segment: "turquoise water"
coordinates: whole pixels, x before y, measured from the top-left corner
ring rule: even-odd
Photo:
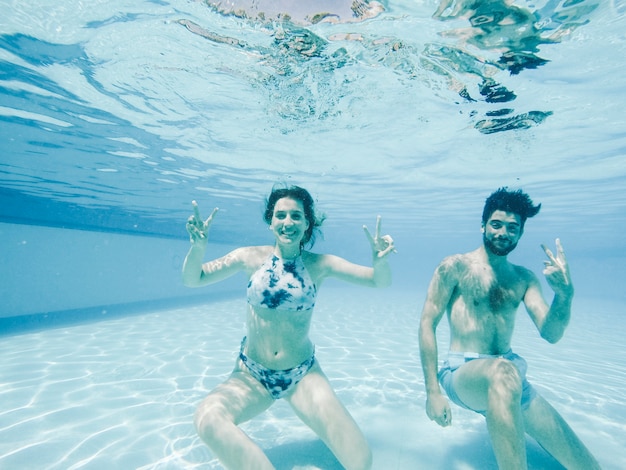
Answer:
[[[384,291],[349,290],[343,296],[330,287],[318,310],[315,337],[326,373],[372,442],[377,468],[495,468],[482,420],[455,407],[457,425],[443,431],[425,419],[423,385],[417,361],[416,320],[431,273],[442,256],[475,248],[480,242],[479,219],[485,197],[499,186],[521,187],[544,207],[530,223],[512,260],[541,273],[543,254],[539,244],[563,240],[576,288],[574,319],[565,339],[556,346],[544,345],[521,316],[516,347],[529,360],[531,380],[568,420],[607,469],[624,468],[626,371],[620,348],[625,298],[626,158],[626,5],[621,1],[492,2],[477,13],[452,18],[452,8],[436,16],[438,1],[385,1],[385,12],[365,22],[302,24],[254,21],[220,14],[201,1],[114,1],[5,2],[0,20],[0,344],[4,360],[1,367],[0,462],[2,468],[218,468],[191,428],[191,412],[205,393],[229,372],[243,329],[240,313],[241,279],[198,292],[181,287],[179,271],[187,246],[184,224],[195,198],[204,212],[221,207],[211,233],[211,254],[219,255],[236,245],[272,242],[260,216],[264,198],[274,183],[295,183],[307,187],[328,217],[315,251],[335,253],[357,262],[370,262],[361,225],[374,226],[376,214],[383,216],[383,230],[393,235],[399,252],[392,260],[394,286]],[[336,469],[334,459],[280,404],[247,428],[280,468],[306,465]],[[531,468],[558,468],[530,442]]]
[[[195,433],[191,419],[198,402],[230,373],[243,332],[245,299],[238,298],[185,308],[156,310],[150,313],[12,336],[0,341],[1,364],[0,463],[6,469],[106,469],[113,468],[154,469],[217,469],[221,467]],[[375,469],[497,469],[483,417],[453,406],[453,426],[443,429],[428,420],[424,411],[425,390],[418,360],[416,319],[424,296],[397,289],[375,291],[326,287],[318,298],[312,333],[318,357],[337,393],[363,429],[372,447]],[[556,407],[607,470],[617,470],[626,467],[623,390],[626,374],[622,351],[623,318],[617,323],[591,317],[588,312],[599,309],[617,319],[622,305],[581,300],[575,303],[574,317],[567,335],[558,345],[543,344],[527,318],[521,316],[513,347],[529,361],[528,377],[540,393]],[[295,417],[288,405],[281,401],[242,427],[264,449],[277,468],[338,469],[342,468],[315,435]],[[530,469],[562,469],[540,447],[528,440],[528,457]],[[446,327],[439,332],[442,349],[447,343]]]
[[[564,232],[603,233],[603,247],[622,246],[615,225],[623,220],[624,132],[624,2],[522,2],[546,29],[528,33],[517,55],[534,55],[548,62],[513,74],[494,65],[511,45],[484,45],[466,41],[468,20],[433,20],[437,1],[390,1],[387,11],[371,21],[345,25],[318,24],[307,28],[260,24],[217,14],[200,1],[155,2],[65,2],[55,7],[35,2],[5,2],[0,41],[2,67],[2,189],[4,218],[19,221],[182,237],[179,221],[187,218],[190,199],[198,199],[202,207],[220,206],[225,223],[214,230],[215,241],[255,242],[263,233],[248,226],[259,218],[260,201],[274,181],[296,182],[310,189],[335,223],[348,228],[382,213],[394,234],[413,234],[429,225],[428,235],[446,235],[474,229],[477,212],[492,189],[502,185],[521,186],[544,205],[542,225]],[[485,134],[476,127],[488,118],[519,118],[528,113],[550,114],[540,123],[528,123],[530,128]],[[511,101],[491,102],[480,91],[489,80],[516,95]],[[318,55],[303,55],[284,46],[284,37],[320,44]],[[207,39],[186,29],[180,22],[193,22],[213,37],[237,39],[237,44]],[[441,212],[456,222],[451,226],[434,223]],[[362,40],[330,40],[349,33],[362,36]],[[561,39],[555,44],[541,43],[543,37]],[[579,223],[594,218],[594,224]]]

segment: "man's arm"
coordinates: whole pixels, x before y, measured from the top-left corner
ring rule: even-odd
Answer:
[[[544,299],[539,282],[535,276],[529,272],[529,284],[524,297],[525,306],[542,337],[551,343],[556,343],[562,338],[571,316],[571,307],[574,290],[564,252],[559,239],[556,240],[557,252],[555,256],[547,247],[542,246],[549,259],[545,262],[545,268],[543,272],[549,285],[554,291],[555,295],[549,308]]]
[[[419,340],[420,354],[427,396],[426,410],[428,417],[444,427],[451,423],[451,410],[447,399],[442,395],[437,376],[438,370],[438,350],[436,336],[436,329],[445,311],[455,286],[451,272],[454,262],[450,259],[446,259],[437,268],[430,283],[425,303],[421,315],[419,333]]]

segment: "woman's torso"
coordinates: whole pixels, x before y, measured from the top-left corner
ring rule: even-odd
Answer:
[[[283,370],[294,367],[306,360],[313,354],[314,347],[309,337],[310,326],[320,278],[317,267],[318,256],[304,251],[298,259],[283,260],[274,253],[274,247],[255,247],[250,255],[249,270],[247,317],[246,324],[247,330],[246,355],[270,369]]]

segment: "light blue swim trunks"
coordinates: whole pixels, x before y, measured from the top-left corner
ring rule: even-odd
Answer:
[[[536,395],[536,391],[526,379],[527,363],[522,357],[509,350],[507,353],[500,355],[491,355],[468,352],[458,352],[452,351],[448,353],[448,358],[444,363],[438,374],[439,382],[451,401],[462,407],[476,412],[481,414],[485,414],[486,410],[477,410],[469,407],[462,402],[456,393],[453,386],[453,376],[455,371],[462,365],[472,360],[488,358],[502,358],[510,361],[517,367],[522,379],[522,392],[521,403],[522,409],[527,409]]]

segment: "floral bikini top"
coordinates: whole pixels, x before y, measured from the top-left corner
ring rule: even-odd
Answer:
[[[300,311],[314,308],[317,293],[316,288],[305,266],[301,256],[299,256],[293,260],[284,260],[272,253],[259,269],[251,276],[247,288],[247,300],[250,305],[274,309],[293,311]]]

